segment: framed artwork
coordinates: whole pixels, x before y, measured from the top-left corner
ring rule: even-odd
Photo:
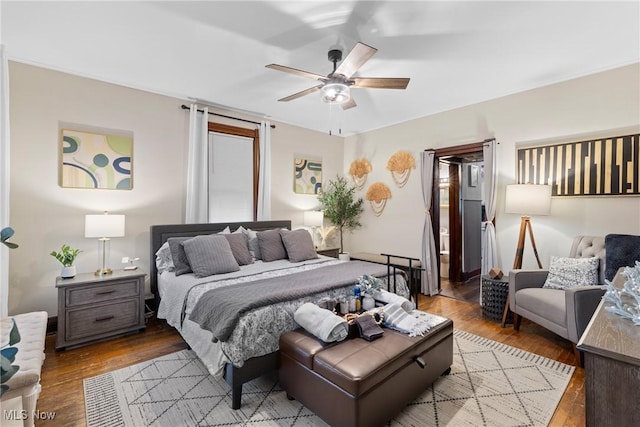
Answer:
[[[82,188],[132,190],[132,173],[133,135],[98,131],[81,130],[70,128],[61,128],[60,135],[60,156],[59,179],[60,186],[66,188]]]
[[[552,185],[552,196],[613,196],[640,195],[640,134],[626,135],[592,139],[576,142],[567,142],[541,146],[517,148],[517,183],[545,184]]]
[[[322,184],[322,160],[315,159],[295,158],[294,161],[294,192],[300,194],[318,194],[321,192]]]

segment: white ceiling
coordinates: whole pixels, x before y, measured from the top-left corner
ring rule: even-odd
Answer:
[[[182,98],[191,98],[324,132],[341,126],[343,135],[359,133],[454,108],[633,63],[640,62],[640,9],[638,1],[611,2],[577,1],[562,2],[484,1],[321,1],[93,2],[22,2],[4,0],[1,4],[2,42],[10,59]],[[324,75],[333,70],[326,53],[331,46],[340,45],[348,52],[359,40],[380,50],[355,75],[371,77],[411,77],[407,90],[355,89],[351,92],[359,106],[344,112],[321,102],[319,92],[284,104],[277,99],[316,85],[315,81],[265,68],[265,64],[276,63]]]

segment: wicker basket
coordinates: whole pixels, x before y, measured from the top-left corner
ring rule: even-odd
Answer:
[[[483,317],[492,321],[501,322],[505,305],[507,301],[509,289],[508,281],[492,279],[487,276],[482,276],[482,301],[483,305],[482,309]],[[507,323],[512,323],[512,314],[509,310],[507,317]]]

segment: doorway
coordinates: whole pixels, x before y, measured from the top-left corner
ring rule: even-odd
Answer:
[[[441,295],[478,303],[480,290],[481,252],[483,209],[482,179],[483,175],[483,143],[479,143],[435,150],[434,185],[433,189],[434,203],[431,213],[436,241],[439,269],[439,287]]]

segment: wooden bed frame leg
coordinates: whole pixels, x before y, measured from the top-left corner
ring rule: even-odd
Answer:
[[[242,384],[232,385],[232,409],[235,410],[240,409],[241,405],[242,391]]]

